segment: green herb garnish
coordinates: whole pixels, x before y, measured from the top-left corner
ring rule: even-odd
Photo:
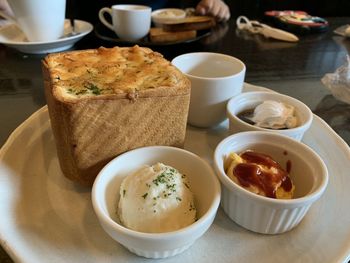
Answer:
[[[89,83],[86,85],[84,86],[89,90],[95,95],[100,95],[101,93],[101,92],[100,88],[95,85],[96,84]]]
[[[78,95],[86,94],[87,90],[79,90],[81,91],[76,91],[75,94]]]

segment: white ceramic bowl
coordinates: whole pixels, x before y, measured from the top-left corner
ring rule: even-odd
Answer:
[[[309,128],[312,122],[313,116],[312,112],[305,104],[300,101],[289,96],[278,93],[272,92],[246,92],[238,95],[234,97],[228,102],[227,107],[227,115],[229,119],[229,131],[233,134],[238,132],[247,131],[267,131],[282,134],[290,137],[300,141],[305,133]],[[288,129],[275,130],[263,128],[250,124],[238,118],[237,115],[243,111],[256,108],[255,107],[259,104],[267,100],[273,100],[285,103],[295,107],[296,115],[299,121],[298,126],[294,128]]]
[[[176,8],[165,8],[163,9],[158,9],[152,12],[151,16],[152,20],[156,27],[161,27],[163,23],[172,22],[181,19],[185,18],[186,17],[186,13],[184,10]]]
[[[104,230],[113,238],[132,252],[140,256],[151,258],[163,258],[179,254],[185,250],[207,231],[214,219],[220,202],[220,184],[213,170],[206,162],[196,155],[185,150],[173,147],[163,146],[150,146],[136,149],[125,153],[115,158],[101,170],[94,183],[92,191],[92,201],[95,212]],[[162,162],[175,168],[187,175],[190,182],[191,189],[194,195],[197,212],[197,221],[187,227],[176,231],[164,233],[145,233],[131,230],[120,224],[116,211],[117,204],[119,200],[119,190],[121,182],[124,177],[132,173],[143,165],[152,165],[158,162]]]
[[[236,223],[249,230],[260,233],[269,234],[274,234],[286,232],[298,225],[305,215],[310,207],[323,194],[328,182],[328,174],[326,166],[320,157],[310,148],[304,144],[285,136],[275,133],[256,131],[251,131],[234,134],[228,137],[218,144],[214,156],[214,161],[215,169],[222,186],[222,191],[221,204],[226,214]],[[291,167],[290,176],[295,186],[294,198],[289,200],[275,199],[262,196],[253,193],[245,189],[232,181],[226,174],[223,167],[223,163],[225,158],[229,153],[234,152],[238,154],[248,149],[253,150],[269,155],[284,168],[288,160],[291,162]]]
[[[172,60],[172,64],[180,70],[191,82],[191,94],[188,118],[188,123],[196,127],[207,128],[217,125],[226,120],[226,106],[229,100],[242,92],[246,69],[245,64],[237,58],[225,54],[208,52],[194,52],[180,55],[176,57]]]

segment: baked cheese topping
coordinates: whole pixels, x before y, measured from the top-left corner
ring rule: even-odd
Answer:
[[[79,52],[69,52],[51,56],[47,61],[49,67],[56,86],[60,87],[63,96],[73,98],[89,97],[93,96],[109,94],[132,93],[142,90],[176,85],[184,76],[168,61],[164,59],[162,55],[147,48],[142,48],[138,46],[128,47],[101,48]]]

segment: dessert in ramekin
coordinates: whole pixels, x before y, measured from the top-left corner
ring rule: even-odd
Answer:
[[[258,92],[245,92],[233,97],[227,104],[227,115],[229,119],[229,129],[231,134],[244,131],[268,131],[285,135],[300,141],[305,133],[311,125],[313,117],[312,111],[302,102],[289,96],[278,93],[262,91],[262,92],[256,91]],[[281,122],[281,120],[287,124],[284,126],[280,126],[276,129],[266,127],[266,122]],[[259,122],[265,122],[263,126],[260,127],[252,121],[253,117],[257,117]],[[243,114],[248,112],[252,113],[252,118],[246,117]],[[287,113],[285,112],[293,114],[292,116],[282,116]],[[258,108],[262,109],[262,112],[255,112]],[[253,116],[253,114],[258,115],[258,116]],[[292,122],[291,126],[288,125]]]

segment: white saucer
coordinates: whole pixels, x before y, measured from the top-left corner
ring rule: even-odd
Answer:
[[[90,188],[77,186],[63,176],[59,164],[47,107],[45,106],[30,117],[14,131],[0,150],[0,243],[15,262],[42,262],[46,263],[75,262],[93,263],[98,262],[115,262],[144,263],[146,259],[135,256],[118,243],[113,241],[103,230],[92,208]],[[330,180],[324,195],[312,206],[303,220],[297,227],[286,233],[278,235],[263,235],[247,231],[230,220],[220,208],[212,226],[190,249],[177,256],[167,259],[166,263],[185,262],[200,262],[204,263],[221,262],[259,263],[282,262],[347,262],[350,258],[350,211],[349,207],[350,193],[349,188],[350,148],[322,119],[315,115],[312,124],[302,141],[315,150],[325,162],[329,170]],[[228,135],[228,121],[212,129],[198,129],[187,126],[186,137],[184,148],[202,157],[208,164],[212,164],[213,148],[220,141]],[[255,91],[267,91],[266,89],[245,83],[242,92]],[[160,263],[161,261],[147,260],[147,263]]]
[[[75,20],[75,33],[77,34],[72,35],[72,29],[70,25],[69,20],[65,20],[64,35],[59,39],[51,41],[45,42],[28,42],[24,34],[16,24],[10,24],[0,28],[0,43],[18,50],[25,53],[35,54],[39,54],[57,52],[65,50],[70,48],[78,41],[83,37],[92,31],[93,27],[90,23],[80,20]]]

